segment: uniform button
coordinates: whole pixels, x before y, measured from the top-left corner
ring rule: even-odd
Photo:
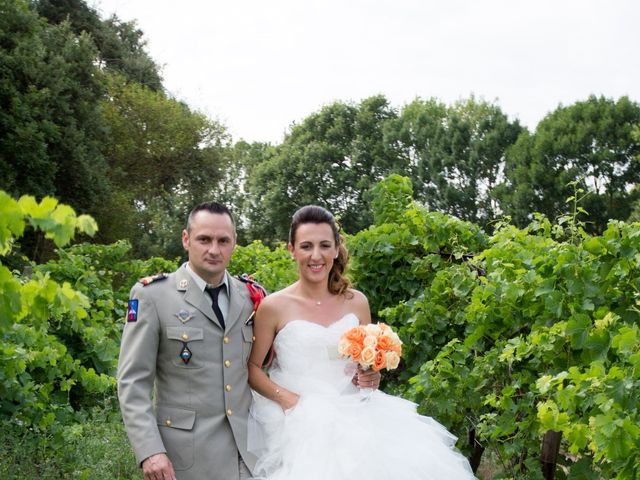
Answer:
[[[225,360],[224,362],[224,366],[228,368],[229,366],[230,368],[231,364],[230,360]]]
[[[169,427],[173,424],[172,423],[170,419],[167,419],[166,422],[165,422],[168,427]]]
[[[188,335],[185,333],[182,334],[182,339],[186,341],[186,339],[187,341],[189,337],[188,336]]]
[[[255,335],[253,336],[252,337],[252,341],[254,341],[254,343],[256,339]]]
[[[232,390],[232,386],[228,384],[225,386],[225,390],[228,392],[230,392]]]
[[[233,412],[231,409],[228,409],[226,413],[227,413],[228,416],[232,416]]]
[[[223,339],[223,342],[226,344],[228,344],[230,340],[229,337],[225,336]]]

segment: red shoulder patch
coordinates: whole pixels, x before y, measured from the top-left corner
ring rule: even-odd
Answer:
[[[254,305],[254,311],[257,309],[260,303],[268,294],[266,290],[258,283],[254,280],[252,276],[245,274],[243,274],[236,277],[245,284],[249,292],[249,294]]]

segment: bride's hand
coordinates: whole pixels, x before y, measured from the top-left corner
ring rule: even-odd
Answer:
[[[278,402],[283,410],[285,412],[293,408],[297,405],[300,396],[287,390],[283,390],[278,392]]]
[[[365,370],[359,365],[354,379],[354,383],[357,387],[362,388],[378,389],[381,377],[380,373],[370,369]]]

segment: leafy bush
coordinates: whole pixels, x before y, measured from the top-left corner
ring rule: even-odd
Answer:
[[[503,223],[489,239],[473,225],[424,211],[412,201],[406,201],[404,211],[392,200],[393,213],[375,216],[385,222],[355,235],[351,240],[356,281],[384,320],[397,327],[405,343],[404,372],[388,385],[417,402],[421,411],[436,417],[463,439],[472,431],[475,445],[463,447],[476,453],[487,447],[499,461],[505,478],[542,478],[540,455],[543,435],[553,430],[562,434],[559,478],[632,479],[640,476],[640,329],[640,224],[611,223],[601,237],[587,236],[577,219],[580,209],[574,205],[574,214],[554,225],[539,214],[525,230]],[[402,187],[397,178],[387,185],[392,189]],[[393,196],[383,185],[377,194]],[[385,201],[373,202],[384,207]]]
[[[284,245],[279,245],[272,250],[259,241],[254,241],[246,246],[237,246],[235,250],[229,266],[229,270],[233,275],[245,274],[252,275],[256,281],[266,288],[268,292],[272,293],[281,289],[294,282],[297,277],[297,273],[295,263],[290,259],[290,254]]]
[[[120,334],[129,289],[138,277],[162,270],[175,269],[175,263],[157,259],[131,261],[127,258],[130,247],[125,241],[106,246],[82,244],[58,250],[59,258],[42,265],[31,265],[32,274],[19,274],[0,264],[0,333],[2,340],[0,347],[0,415],[14,419],[24,426],[47,430],[57,423],[73,422],[79,411],[101,402],[101,395],[113,395]],[[90,217],[77,215],[70,207],[58,204],[55,199],[47,198],[38,203],[32,197],[24,196],[18,202],[0,191],[0,254],[9,255],[15,240],[21,237],[27,226],[39,229],[60,248],[68,243],[76,232],[94,234],[98,227]]]

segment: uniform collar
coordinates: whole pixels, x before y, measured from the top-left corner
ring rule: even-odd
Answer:
[[[185,268],[201,291],[204,292],[206,287],[217,287],[224,284],[224,291],[229,295],[229,285],[228,274],[225,270],[221,284],[215,285],[209,284],[203,279],[195,272],[193,271],[188,262],[185,263]]]

